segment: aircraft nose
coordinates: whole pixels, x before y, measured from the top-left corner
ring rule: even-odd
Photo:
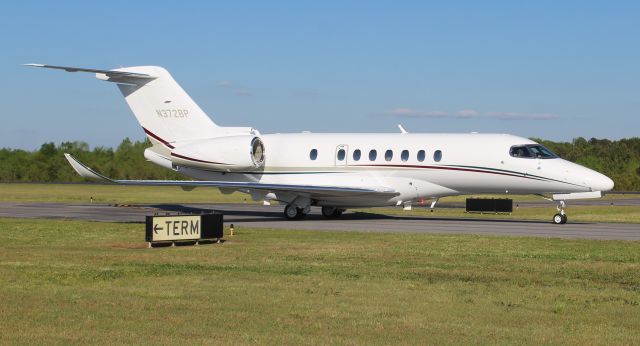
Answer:
[[[614,185],[614,184],[613,180],[606,176],[602,174],[595,172],[594,171],[595,174],[590,177],[590,188],[594,191],[609,191],[613,189]]]

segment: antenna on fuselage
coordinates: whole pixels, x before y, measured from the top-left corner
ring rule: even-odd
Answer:
[[[402,124],[399,124],[397,125],[400,130],[402,134],[407,134],[408,132],[403,126]]]

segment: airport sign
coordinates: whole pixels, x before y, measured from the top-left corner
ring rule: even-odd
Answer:
[[[164,242],[189,241],[207,239],[219,239],[223,237],[223,221],[222,214],[218,213],[206,214],[196,215],[190,214],[154,216],[146,216],[146,242]]]

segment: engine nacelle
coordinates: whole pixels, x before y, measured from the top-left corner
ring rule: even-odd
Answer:
[[[251,135],[235,136],[221,137],[197,141],[175,148],[171,153],[171,160],[176,164],[185,166],[202,168],[219,171],[231,171],[254,170],[258,169],[264,166],[265,158],[265,151],[263,142],[259,137]]]

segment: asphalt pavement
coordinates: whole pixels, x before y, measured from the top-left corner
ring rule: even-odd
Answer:
[[[554,209],[549,210],[549,221],[513,220],[466,218],[399,216],[355,212],[346,212],[340,219],[326,219],[321,216],[319,208],[313,208],[311,213],[303,220],[290,221],[285,219],[282,212],[283,206],[278,205],[266,206],[258,204],[193,204],[183,205],[161,204],[154,205],[114,206],[99,204],[31,203],[17,202],[0,202],[0,217],[34,218],[143,223],[146,215],[173,213],[196,213],[218,211],[224,213],[224,220],[226,225],[233,223],[236,228],[249,227],[294,229],[324,231],[341,231],[409,233],[468,234],[508,236],[525,236],[614,240],[640,240],[640,224],[572,222],[569,214],[570,222],[564,225],[554,225],[550,220]]]

